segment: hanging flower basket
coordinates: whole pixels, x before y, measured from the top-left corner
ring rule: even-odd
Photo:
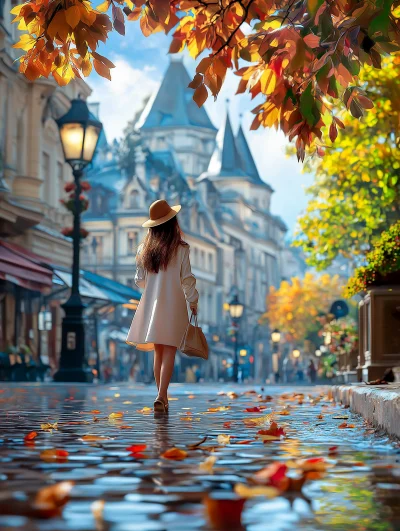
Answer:
[[[73,229],[72,227],[68,227],[61,230],[61,233],[66,237],[72,238],[73,236]],[[89,234],[89,233],[86,229],[82,228],[80,230],[80,238],[81,240],[87,238],[87,237]]]

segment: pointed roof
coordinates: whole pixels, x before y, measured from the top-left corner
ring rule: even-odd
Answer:
[[[235,140],[237,149],[240,155],[242,168],[247,175],[251,177],[253,181],[262,184],[267,184],[263,181],[262,181],[259,175],[258,170],[253,157],[245,136],[241,124]]]
[[[142,129],[161,127],[192,126],[217,130],[210,120],[204,107],[199,108],[193,100],[193,90],[188,87],[191,79],[182,61],[172,60],[170,63],[160,87],[154,97],[150,100],[138,122],[137,126]]]
[[[216,146],[213,154],[211,158],[207,174],[217,175],[222,177],[239,176],[245,176],[245,173],[242,168],[243,164],[238,150],[232,128],[231,122],[229,117],[229,113],[227,113],[224,125],[220,129],[216,138]]]

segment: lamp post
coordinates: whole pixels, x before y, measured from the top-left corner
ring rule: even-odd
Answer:
[[[102,128],[102,124],[91,114],[85,101],[80,99],[74,99],[68,112],[56,121],[59,129],[65,160],[72,168],[75,186],[75,192],[73,218],[73,252],[72,283],[70,296],[66,303],[62,305],[65,313],[62,323],[62,341],[59,370],[54,376],[54,381],[83,382],[92,381],[92,373],[84,368],[85,350],[85,340],[83,311],[85,307],[80,296],[79,286],[81,225],[81,180],[84,168],[92,161]]]
[[[274,374],[275,382],[278,383],[280,378],[279,363],[279,345],[281,338],[281,334],[278,329],[274,329],[271,334],[271,339],[273,347],[272,350],[272,370]]]
[[[238,383],[238,367],[239,363],[238,358],[238,331],[239,323],[243,313],[244,306],[239,300],[238,295],[234,295],[232,299],[229,304],[229,310],[234,326],[234,331],[235,345],[234,352],[233,375],[233,381]]]

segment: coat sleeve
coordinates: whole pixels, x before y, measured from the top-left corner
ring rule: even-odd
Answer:
[[[143,289],[145,288],[146,280],[146,273],[143,267],[141,266],[140,261],[140,254],[142,250],[142,246],[139,246],[136,256],[136,268],[135,279],[135,283],[139,288]]]
[[[184,254],[182,263],[181,268],[181,282],[184,293],[186,299],[189,303],[191,308],[193,307],[197,307],[199,296],[198,292],[196,289],[196,279],[191,270],[190,258],[189,257],[190,249],[188,245],[184,250]]]

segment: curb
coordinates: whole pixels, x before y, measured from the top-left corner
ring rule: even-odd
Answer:
[[[351,410],[361,415],[374,425],[385,430],[388,434],[400,438],[400,384],[372,387],[361,384],[357,385],[341,385],[333,386],[329,391],[329,395],[337,402],[350,407]]]

